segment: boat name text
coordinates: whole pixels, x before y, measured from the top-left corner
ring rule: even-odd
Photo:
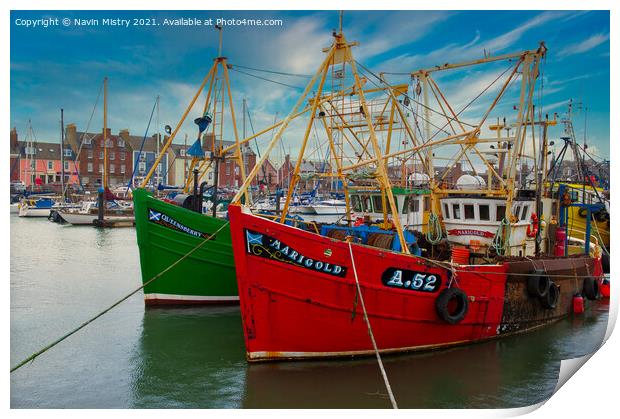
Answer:
[[[438,290],[441,284],[441,279],[440,275],[394,268],[389,268],[382,274],[382,284],[388,287],[405,289],[415,291],[430,292],[434,292]]]
[[[211,234],[201,232],[193,229],[183,224],[166,214],[159,211],[148,208],[148,221],[162,226],[168,228],[199,238],[206,238],[211,237]]]
[[[346,268],[342,266],[333,264],[323,261],[310,258],[300,253],[284,243],[269,236],[246,229],[245,232],[247,253],[257,256],[290,264],[311,270],[339,277],[345,277],[346,273]]]

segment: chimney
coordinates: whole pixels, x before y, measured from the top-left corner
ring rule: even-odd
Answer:
[[[129,135],[130,137],[129,130],[127,129],[121,129],[119,132],[119,136],[124,140],[126,144],[129,142]]]
[[[66,126],[65,131],[65,143],[66,145],[67,143],[76,154],[79,149],[77,134],[77,129],[75,123],[71,123]]]
[[[18,140],[18,136],[15,126],[10,132],[10,146],[12,150],[17,150],[19,146]]]

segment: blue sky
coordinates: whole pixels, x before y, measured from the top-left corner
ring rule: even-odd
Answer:
[[[229,26],[224,29],[224,53],[232,64],[299,74],[312,74],[322,59],[321,48],[330,46],[332,29],[338,24],[338,13],[333,11],[254,11],[250,12],[168,11],[100,11],[71,12],[12,11],[11,16],[11,123],[23,137],[31,118],[38,140],[59,141],[59,108],[65,108],[65,122],[75,122],[79,129],[85,129],[104,75],[109,77],[109,125],[114,132],[127,127],[134,135],[143,135],[156,96],[161,94],[160,125],[175,125],[217,54],[217,31],[210,27],[70,27],[26,28],[15,25],[16,19],[37,19],[42,17],[75,18],[155,18],[160,22],[165,18],[193,17],[202,19],[223,17],[283,19],[283,25],[276,27]],[[608,12],[556,11],[461,11],[352,11],[344,14],[344,31],[348,39],[361,42],[354,52],[358,60],[375,72],[406,73],[419,68],[482,57],[483,53],[499,54],[535,48],[543,39],[549,49],[543,72],[544,96],[537,104],[548,114],[565,112],[569,98],[587,107],[587,134],[591,152],[609,158],[609,103],[610,65]],[[240,113],[242,97],[247,97],[255,129],[270,125],[276,113],[281,117],[287,114],[301,90],[271,83],[232,70],[231,75],[235,105]],[[505,68],[505,63],[437,76],[437,80],[452,103],[462,104],[475,95]],[[303,86],[307,78],[244,71],[294,86]],[[515,92],[490,117],[510,117]],[[585,111],[576,113],[574,122],[578,137],[583,138]],[[102,127],[100,103],[90,129],[97,131]],[[390,82],[408,83],[407,75],[388,75]],[[295,151],[297,134],[287,134],[289,150]],[[466,117],[481,116],[481,106],[470,110]],[[186,123],[180,133],[195,133],[192,125]],[[552,129],[551,136],[558,137],[562,132],[560,127]],[[149,135],[158,129],[152,124]]]

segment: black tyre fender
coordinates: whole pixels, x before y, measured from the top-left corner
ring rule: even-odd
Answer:
[[[468,298],[465,292],[458,288],[446,288],[440,293],[435,302],[436,312],[441,319],[450,324],[456,324],[462,321],[465,317],[468,311]],[[448,307],[453,299],[456,303],[456,308],[452,313]]]
[[[544,307],[548,309],[554,309],[556,308],[560,293],[559,287],[553,282],[551,282],[547,294],[540,299]]]
[[[529,294],[533,296],[538,298],[542,298],[546,296],[549,290],[551,282],[550,278],[544,274],[544,270],[540,269],[536,269],[528,278],[527,283],[527,290]]]
[[[591,277],[585,277],[583,285],[583,295],[589,300],[595,300],[598,298],[599,290],[599,283],[595,278]]]

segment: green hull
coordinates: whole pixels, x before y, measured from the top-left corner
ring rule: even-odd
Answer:
[[[143,284],[172,265],[221,228],[227,221],[203,215],[157,199],[143,189],[139,189],[134,192],[135,221]],[[233,254],[229,226],[226,226],[194,252],[144,288],[145,304],[186,304],[231,303],[239,302]]]

